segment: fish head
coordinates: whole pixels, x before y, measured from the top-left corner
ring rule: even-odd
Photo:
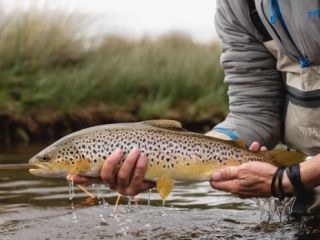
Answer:
[[[75,146],[71,141],[58,141],[38,153],[29,160],[29,164],[36,166],[36,169],[30,169],[29,172],[34,175],[44,177],[65,177],[70,174],[74,174],[79,173],[76,171],[83,170],[89,168],[88,161],[83,161],[80,157],[80,155]]]
[[[58,147],[51,147],[51,146],[41,151],[30,159],[29,162],[30,165],[33,165],[37,168],[33,169],[29,169],[29,172],[34,175],[44,177],[64,177],[69,174],[70,168],[67,163],[61,159],[61,156],[59,156],[59,151]]]

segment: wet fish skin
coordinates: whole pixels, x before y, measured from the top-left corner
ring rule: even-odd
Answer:
[[[171,190],[174,180],[193,181],[204,181],[209,180],[213,171],[224,166],[238,165],[244,162],[251,161],[265,161],[275,164],[274,159],[268,157],[263,153],[252,152],[239,146],[233,142],[222,140],[196,133],[189,132],[182,128],[180,123],[172,120],[152,120],[143,122],[102,125],[81,130],[72,134],[68,135],[54,143],[30,159],[29,163],[38,167],[38,169],[29,169],[30,173],[40,176],[49,177],[64,177],[69,174],[76,174],[93,177],[99,176],[102,165],[104,161],[115,149],[120,148],[126,156],[132,148],[137,147],[148,156],[149,164],[144,179],[157,182],[157,187],[161,195],[167,195]]]

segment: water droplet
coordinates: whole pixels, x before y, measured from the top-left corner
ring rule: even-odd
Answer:
[[[160,213],[161,216],[163,217],[167,216],[166,212],[165,211],[165,204],[166,202],[163,198],[162,203],[162,207]]]
[[[77,223],[78,222],[76,213],[75,212],[75,208],[72,200],[71,202],[72,216],[71,220],[72,220],[73,223]]]
[[[68,182],[69,196],[69,200],[72,200],[73,199],[75,195],[74,190],[74,182],[72,178],[71,178],[67,180]]]
[[[74,188],[74,182],[72,177],[67,180],[68,181],[68,185],[69,199],[71,203],[71,207],[72,215],[71,219],[73,223],[77,223],[78,222],[77,217],[75,212],[75,208],[73,203],[73,199],[75,195]]]

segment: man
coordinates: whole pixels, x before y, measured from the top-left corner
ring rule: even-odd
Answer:
[[[223,51],[221,59],[226,74],[225,81],[229,86],[229,96],[230,112],[225,121],[215,128],[220,129],[229,129],[224,131],[225,135],[230,135],[228,130],[232,130],[247,143],[255,142],[251,146],[251,150],[259,150],[260,144],[272,149],[281,139],[285,144],[310,156],[316,156],[300,165],[301,181],[306,190],[311,190],[320,184],[320,64],[320,1],[249,0],[233,1],[222,0],[218,2],[216,17],[216,28],[222,42]],[[213,174],[211,186],[217,189],[228,191],[243,197],[271,197],[271,184],[276,168],[266,163],[249,162],[238,167],[225,168]],[[294,188],[285,171],[282,180],[284,192],[290,196],[298,191]]]
[[[320,185],[320,128],[320,1],[311,0],[299,1],[269,0],[217,0],[216,25],[217,31],[222,43],[223,52],[220,60],[225,70],[225,81],[229,86],[229,96],[230,112],[225,121],[217,125],[208,135],[223,138],[242,138],[252,151],[264,150],[272,148],[282,139],[285,144],[314,158],[300,164],[301,182],[306,190],[311,190]],[[251,162],[233,167],[227,167],[213,173],[211,184],[213,188],[231,192],[241,197],[270,197],[272,180],[277,168],[267,163],[255,162]],[[106,160],[101,172],[101,179],[113,189],[125,195],[135,195],[155,185],[143,180],[148,160],[146,156],[136,148],[130,152],[121,168],[117,170],[118,163],[123,156],[121,150],[117,150]],[[282,179],[283,191],[287,194],[297,194],[285,170]],[[76,176],[75,181],[79,183],[91,183],[98,180]]]

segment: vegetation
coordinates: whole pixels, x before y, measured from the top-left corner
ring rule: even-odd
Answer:
[[[217,113],[225,113],[227,104],[226,89],[223,83],[223,72],[219,64],[219,47],[217,43],[205,44],[196,43],[182,34],[174,33],[155,39],[147,37],[135,41],[124,37],[108,35],[94,39],[87,39],[82,30],[83,24],[79,23],[80,18],[76,16],[68,16],[57,11],[33,9],[31,10],[2,16],[0,20],[0,115],[4,113],[11,115],[25,117],[34,113],[38,114],[51,112],[68,113],[97,106],[135,115],[137,119],[156,118],[170,118],[194,120],[210,118]]]

